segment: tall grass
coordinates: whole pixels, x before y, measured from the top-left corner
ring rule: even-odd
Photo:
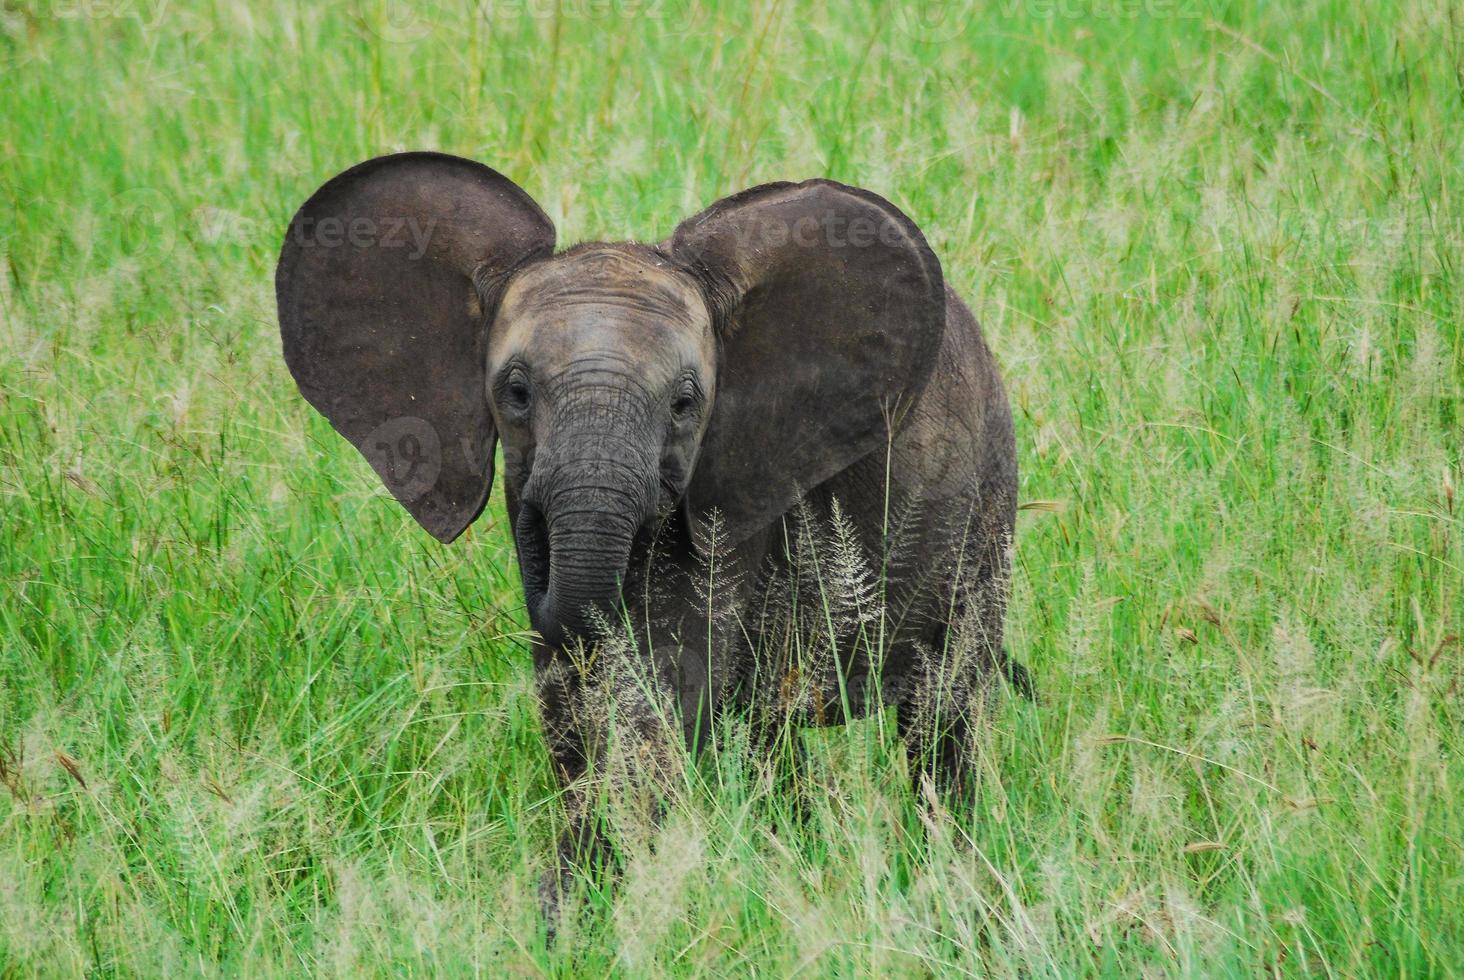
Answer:
[[[917,3],[880,10],[796,2],[382,4],[59,0],[0,9],[0,974],[447,972],[589,974],[1449,975],[1464,961],[1464,469],[1464,248],[1464,14],[1447,2]],[[534,711],[517,578],[499,499],[462,543],[437,546],[386,497],[362,461],[298,398],[278,352],[270,280],[280,232],[292,209],[327,176],[367,155],[427,146],[482,159],[520,181],[558,222],[562,240],[657,236],[715,197],[762,180],[824,175],[877,189],[915,216],[989,333],[1017,411],[1023,500],[1008,631],[1042,698],[996,701],[982,742],[977,805],[952,810],[911,795],[902,752],[883,719],[808,736],[812,785],[804,821],[791,820],[779,789],[725,751],[704,761],[659,834],[634,847],[618,890],[587,892],[552,950],[544,948],[533,888],[561,817]]]

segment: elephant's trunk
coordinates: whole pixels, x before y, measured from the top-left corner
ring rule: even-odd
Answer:
[[[558,646],[575,637],[592,638],[600,625],[617,623],[622,589],[637,532],[647,523],[649,502],[639,479],[632,481],[620,461],[580,461],[570,481],[555,480],[539,500],[526,504],[520,516],[520,549],[530,613],[535,627],[549,644]],[[614,479],[606,479],[609,470],[621,470]]]

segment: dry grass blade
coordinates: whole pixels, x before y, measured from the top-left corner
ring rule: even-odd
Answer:
[[[57,749],[54,754],[57,762],[69,776],[84,788],[88,785],[81,772],[78,762],[64,751]]]

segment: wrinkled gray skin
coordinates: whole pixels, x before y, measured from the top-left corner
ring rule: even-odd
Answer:
[[[370,161],[327,184],[295,218],[293,236],[311,214],[374,214],[389,206],[454,222],[434,245],[441,276],[382,253],[285,247],[277,279],[286,356],[304,392],[366,455],[409,510],[440,538],[451,539],[481,510],[494,437],[504,452],[503,484],[531,622],[536,683],[544,729],[571,820],[544,894],[551,907],[571,867],[609,856],[585,798],[596,774],[612,777],[606,720],[614,702],[615,735],[634,771],[672,793],[666,730],[690,746],[705,744],[721,711],[742,710],[752,718],[759,752],[774,744],[785,725],[837,723],[884,703],[896,705],[913,766],[950,788],[966,773],[969,722],[992,678],[1002,673],[1025,686],[1025,672],[1005,659],[1001,641],[1017,483],[1012,418],[995,363],[972,314],[947,286],[918,229],[882,198],[838,184],[768,185],[717,204],[659,245],[589,243],[552,255],[552,229],[525,195],[504,218],[506,179],[474,164],[426,153]],[[819,570],[799,566],[797,535],[832,524],[836,505],[853,528],[875,579],[884,568],[885,616],[838,626],[837,666],[817,670],[787,653],[786,620],[766,612],[801,577],[803,589]],[[758,207],[761,225],[798,214],[873,214],[899,232],[864,251],[817,241],[778,257],[759,240],[721,234],[716,224]],[[443,472],[432,490],[403,486],[398,461],[373,455],[374,426],[418,411],[442,436]],[[628,625],[634,639],[629,670],[592,655],[607,623]],[[451,295],[457,268],[473,294],[436,317],[432,295]],[[710,607],[702,587],[711,569],[723,584]],[[798,329],[817,336],[783,364]],[[461,351],[437,365],[431,351],[460,342]],[[883,636],[883,664],[871,667],[872,636]],[[451,446],[460,443],[469,465],[453,469]],[[789,695],[790,683],[815,686],[805,697]],[[438,495],[453,479],[469,489]],[[487,221],[498,240],[477,235]]]

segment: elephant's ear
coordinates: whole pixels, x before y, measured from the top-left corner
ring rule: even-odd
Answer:
[[[718,327],[721,355],[714,406],[686,499],[694,536],[703,539],[711,510],[722,513],[726,545],[734,544],[789,510],[800,496],[869,454],[885,452],[891,429],[923,389],[933,369],[945,325],[944,285],[940,264],[915,224],[892,204],[871,192],[826,180],[762,185],[723,200],[682,224],[663,247],[703,283]]]
[[[370,159],[330,179],[304,204],[289,225],[276,270],[276,295],[285,359],[303,395],[369,462],[394,496],[426,530],[444,542],[453,540],[482,512],[491,486],[495,434],[485,391],[486,328],[494,298],[511,271],[526,259],[553,251],[555,235],[551,221],[525,192],[499,173],[472,161],[435,153],[408,153]]]

